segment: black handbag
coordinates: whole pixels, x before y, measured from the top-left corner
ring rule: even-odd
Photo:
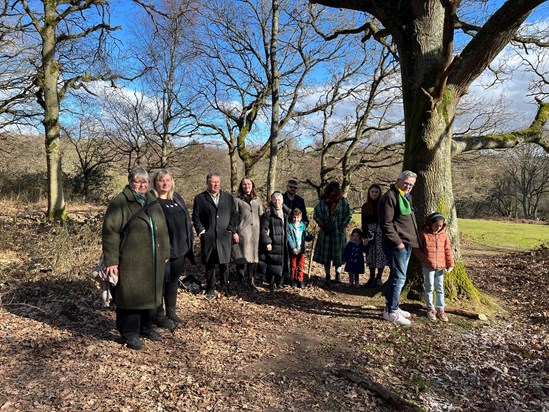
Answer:
[[[334,232],[336,228],[336,224],[334,220],[330,220],[322,226],[322,231],[323,229],[324,234],[330,234]]]

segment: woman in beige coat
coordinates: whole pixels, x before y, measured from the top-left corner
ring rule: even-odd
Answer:
[[[256,266],[259,260],[258,252],[260,231],[260,218],[263,213],[263,207],[261,202],[257,197],[254,182],[249,178],[243,178],[239,186],[239,190],[235,200],[236,206],[240,219],[240,223],[237,229],[238,241],[232,244],[232,262],[236,263],[237,271],[240,283],[246,286],[252,290],[257,290],[254,278]]]

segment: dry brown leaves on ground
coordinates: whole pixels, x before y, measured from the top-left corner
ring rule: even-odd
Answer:
[[[326,291],[315,278],[305,290],[285,288],[272,294],[265,289],[252,293],[233,287],[234,296],[207,301],[201,296],[179,291],[178,312],[189,324],[172,332],[162,331],[164,342],[148,342],[144,351],[132,351],[118,342],[113,311],[101,309],[96,287],[86,276],[98,256],[100,218],[84,219],[61,228],[42,224],[33,214],[0,216],[0,294],[2,306],[0,310],[0,411],[112,411],[383,411],[406,410],[450,411],[548,411],[549,305],[545,297],[549,262],[548,249],[467,261],[473,283],[497,299],[507,312],[482,322],[451,315],[449,324],[429,322],[422,311],[413,312],[413,326],[404,329],[382,320],[382,297],[342,285]],[[200,268],[190,269],[199,275]]]

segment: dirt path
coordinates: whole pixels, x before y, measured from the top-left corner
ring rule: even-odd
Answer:
[[[467,245],[466,247],[462,248],[461,252],[466,261],[475,259],[480,258],[488,258],[495,257],[507,254],[519,252],[515,249],[511,248],[497,247],[499,248],[488,248],[483,246],[473,245]]]

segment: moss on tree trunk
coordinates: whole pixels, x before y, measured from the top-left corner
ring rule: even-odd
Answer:
[[[403,168],[417,172],[418,178],[413,193],[415,213],[418,223],[418,232],[422,230],[424,219],[430,213],[436,211],[446,216],[447,229],[452,245],[456,268],[452,275],[444,277],[449,299],[459,296],[468,298],[475,302],[480,302],[480,295],[467,276],[460,250],[455,202],[453,193],[451,168],[453,123],[456,107],[459,101],[459,95],[451,86],[445,87],[441,98],[434,100],[431,94],[436,86],[438,74],[443,70],[443,57],[440,53],[443,49],[442,29],[439,36],[409,36],[407,41],[399,45],[399,50],[403,56],[401,60],[405,118],[405,148]],[[414,299],[423,299],[423,274],[417,260],[413,259],[408,272],[407,296]],[[421,27],[429,28],[436,25],[437,18],[436,13],[426,17]],[[415,73],[413,77],[407,76],[411,73]],[[437,13],[444,13],[441,8]]]
[[[457,102],[451,96],[451,91],[447,91],[447,96],[439,102],[434,110],[423,117],[415,116],[417,128],[413,127],[414,132],[409,138],[411,150],[405,154],[404,168],[415,171],[418,175],[418,180],[413,192],[416,215],[418,223],[418,231],[421,231],[425,216],[436,211],[446,216],[448,225],[446,229],[451,240],[455,264],[455,270],[445,276],[445,290],[448,298],[465,297],[478,304],[483,300],[480,293],[474,286],[468,277],[461,254],[456,210],[452,187],[451,158],[452,126],[451,122]],[[407,297],[415,299],[423,299],[423,276],[419,263],[412,263],[409,268],[407,291]]]

